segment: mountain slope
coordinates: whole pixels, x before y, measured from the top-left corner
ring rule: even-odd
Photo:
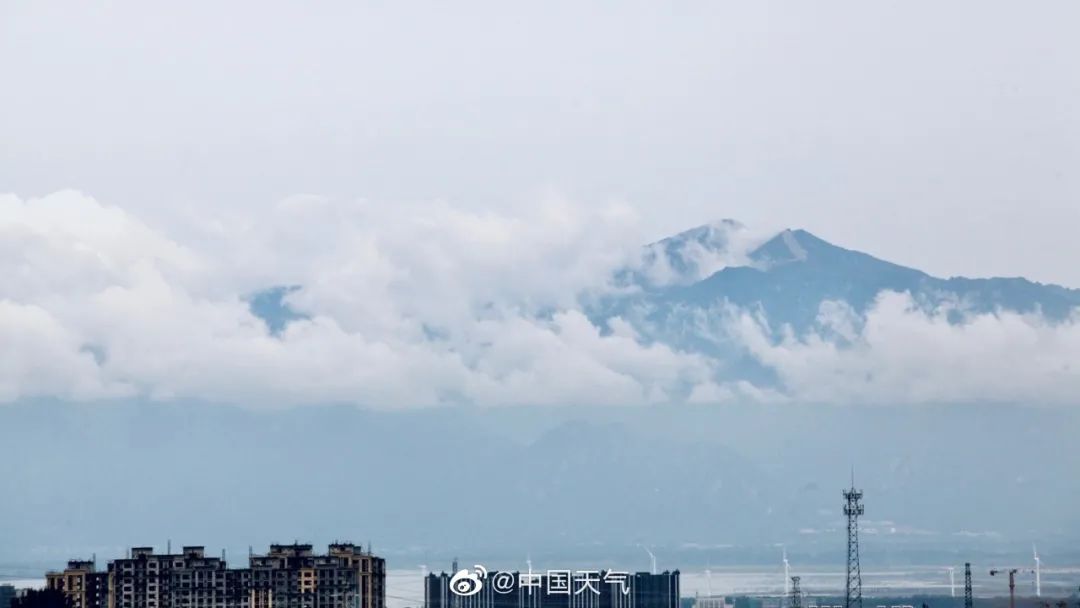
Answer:
[[[931,311],[950,305],[955,321],[964,313],[982,313],[1003,310],[1025,313],[1040,312],[1052,321],[1063,321],[1080,303],[1080,290],[1036,283],[1020,278],[936,278],[921,271],[884,261],[863,253],[835,246],[803,230],[785,230],[748,252],[745,264],[726,266],[704,278],[690,283],[655,286],[643,285],[639,296],[623,303],[617,310],[624,311],[637,307],[648,311],[647,318],[653,325],[665,325],[688,310],[705,310],[724,303],[760,311],[774,329],[788,324],[799,333],[813,326],[824,301],[842,301],[858,313],[864,313],[883,291],[907,292],[924,309]],[[691,267],[682,254],[691,238],[697,248],[705,245],[696,232],[689,231],[659,242],[653,250],[669,253],[671,268]],[[739,254],[715,252],[713,258],[737,258]]]
[[[321,543],[344,537],[374,543],[377,551],[394,556],[395,569],[460,556],[516,561],[530,552],[565,562],[640,559],[640,543],[663,548],[668,563],[703,564],[709,559],[747,563],[760,548],[771,564],[775,542],[833,564],[842,560],[842,519],[837,498],[854,462],[859,483],[866,491],[867,527],[888,521],[895,532],[867,537],[867,552],[879,564],[887,551],[916,561],[928,551],[955,551],[962,545],[995,552],[1014,544],[1026,551],[1034,540],[1050,554],[1052,545],[1075,547],[1079,520],[1073,508],[1080,494],[1077,412],[1050,408],[956,405],[859,407],[738,405],[719,407],[440,408],[413,412],[376,412],[347,407],[312,406],[283,411],[255,411],[198,403],[126,403],[99,405],[24,403],[0,408],[0,470],[9,490],[0,506],[5,535],[0,560],[41,559],[45,568],[82,555],[116,556],[127,546],[158,542],[207,543],[239,555],[248,545],[297,539]],[[692,547],[722,547],[707,557]]]

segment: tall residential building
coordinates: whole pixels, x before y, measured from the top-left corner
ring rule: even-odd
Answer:
[[[47,573],[47,586],[67,593],[75,608],[385,608],[385,561],[352,544],[334,543],[327,554],[315,554],[309,544],[272,545],[266,555],[250,555],[248,568],[229,569],[224,558],[207,557],[202,546],[185,546],[180,553],[156,554],[151,547],[132,547],[128,557],[110,561],[106,572],[96,572],[93,562],[72,561],[64,571]]]
[[[226,563],[220,558],[206,558],[202,546],[185,546],[180,554],[155,554],[151,547],[133,547],[128,558],[114,560],[108,564],[109,586],[109,602],[105,608],[240,608],[239,596],[229,598],[229,592],[235,593],[235,589],[226,589]]]
[[[369,547],[367,551],[350,543],[334,543],[329,546],[329,555],[343,560],[357,572],[360,597],[359,608],[385,608],[385,580],[386,572],[384,559],[373,555]]]
[[[311,545],[295,544],[291,545],[272,545],[268,554],[264,556],[252,556],[250,560],[250,608],[356,608],[363,605],[358,571],[351,561],[334,555],[313,555]]]
[[[48,588],[64,592],[71,601],[73,608],[103,608],[108,604],[109,581],[108,573],[96,571],[94,560],[70,560],[64,572],[51,572],[46,575],[46,584]]]
[[[0,584],[0,608],[10,608],[11,602],[16,596],[16,591],[14,585]]]

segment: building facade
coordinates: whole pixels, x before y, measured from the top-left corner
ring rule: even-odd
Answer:
[[[71,560],[64,571],[59,573],[51,572],[46,575],[47,588],[64,592],[70,600],[73,608],[105,608],[108,602],[109,580],[108,573],[96,571],[94,560]]]
[[[329,546],[329,556],[343,560],[348,567],[356,571],[358,578],[357,582],[359,590],[359,608],[385,608],[385,579],[386,575],[385,560],[372,555],[370,548],[366,551],[359,547],[350,543],[334,543]]]
[[[679,608],[679,571],[658,573],[622,573],[616,577],[612,571],[552,571],[532,573],[497,571],[487,572],[482,579],[479,591],[471,595],[461,595],[451,590],[452,573],[429,574],[425,580],[425,608]],[[561,580],[555,581],[552,576],[558,576]]]
[[[179,554],[155,554],[151,547],[132,547],[128,558],[114,560],[108,564],[109,590],[107,608],[239,608],[240,604],[228,601],[229,590],[225,585],[227,568],[223,559],[205,557],[203,546],[185,546]]]
[[[97,571],[94,562],[73,560],[63,572],[51,572],[46,575],[47,587],[62,591],[71,599],[73,608],[385,608],[385,560],[349,543],[333,543],[326,554],[316,554],[310,544],[272,545],[265,555],[249,555],[248,568],[229,569],[224,557],[207,557],[203,546],[185,546],[180,553],[155,553],[152,547],[134,547],[127,557],[110,561],[105,572]]]
[[[10,608],[11,602],[16,596],[16,590],[14,586],[5,584],[0,584],[0,608]]]

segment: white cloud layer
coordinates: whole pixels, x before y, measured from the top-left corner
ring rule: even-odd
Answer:
[[[779,342],[768,337],[759,320],[744,311],[734,315],[733,333],[757,359],[776,371],[791,394],[810,401],[872,402],[1005,401],[1024,403],[1076,403],[1080,388],[1080,316],[1076,312],[1067,323],[1050,323],[1040,315],[999,311],[995,314],[968,314],[962,323],[949,323],[949,307],[929,314],[906,294],[882,292],[859,329],[849,306],[834,302],[823,303],[819,317],[820,331],[797,337],[788,332]]]
[[[613,271],[639,260],[643,230],[634,212],[617,205],[589,211],[555,198],[544,199],[520,217],[467,212],[441,202],[388,207],[303,196],[290,198],[261,214],[192,217],[187,224],[153,228],[132,215],[72,190],[34,199],[0,195],[0,402],[38,396],[86,400],[115,397],[194,398],[262,406],[341,401],[388,408],[464,402],[483,404],[621,404],[743,401],[913,401],[984,399],[1069,402],[1080,388],[1080,322],[1051,325],[1039,317],[1008,314],[973,316],[961,325],[950,325],[943,314],[918,311],[903,294],[883,294],[863,323],[853,323],[843,303],[822,305],[821,333],[777,339],[748,311],[726,310],[720,323],[735,346],[775,372],[781,387],[759,386],[735,375],[725,363],[646,340],[630,322],[614,317],[598,328],[582,311],[581,301],[609,290]],[[247,295],[273,285],[299,285],[286,302],[308,318],[293,321],[277,337],[248,309]]]

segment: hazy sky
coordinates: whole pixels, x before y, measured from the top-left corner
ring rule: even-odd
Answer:
[[[824,303],[819,313],[824,333],[773,340],[752,310],[715,316],[734,346],[779,378],[784,390],[750,382],[718,361],[651,341],[643,328],[619,317],[595,326],[583,312],[580,299],[641,253],[641,244],[722,217],[738,218],[756,238],[771,228],[803,227],[832,242],[941,275],[1015,275],[1080,287],[1080,36],[1080,4],[1069,2],[430,3],[186,4],[5,2],[0,16],[0,403],[27,398],[191,397],[256,404],[350,401],[387,407],[441,403],[601,404],[802,400],[851,402],[1004,399],[1073,403],[1080,386],[1080,314],[1059,325],[1035,315],[977,315],[961,325],[915,307],[903,294],[885,294],[860,320],[842,303]],[[275,336],[248,309],[248,295],[272,285],[300,285],[288,303],[308,317]]]
[[[600,208],[617,201],[637,210],[647,239],[726,216],[754,225],[805,227],[836,243],[941,274],[1018,275],[1080,287],[1080,69],[1079,4],[1070,0],[1027,3],[984,1],[961,2],[399,3],[109,3],[105,9],[81,3],[3,2],[0,14],[0,189],[28,199],[71,187],[167,229],[181,217],[219,210],[251,215],[299,192],[388,206],[401,201],[442,200],[457,208],[516,216],[540,197],[556,194],[575,205]]]

